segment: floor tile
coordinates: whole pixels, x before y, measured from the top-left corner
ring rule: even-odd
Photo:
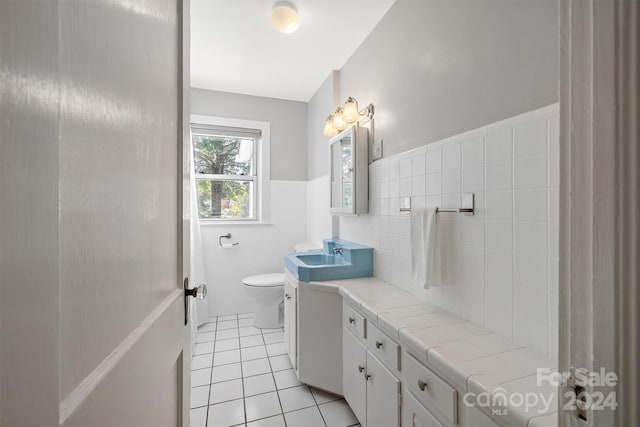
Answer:
[[[218,322],[217,325],[217,331],[220,331],[230,329],[234,329],[238,327],[238,325],[237,320],[233,319],[235,320],[222,321]]]
[[[278,390],[282,389],[296,386],[301,385],[297,378],[293,369],[288,370],[275,372],[273,374]]]
[[[207,411],[207,406],[199,408],[190,410],[190,427],[206,427]]]
[[[214,367],[213,370],[211,382],[216,383],[229,380],[241,378],[242,376],[241,368],[240,363],[231,364]]]
[[[242,375],[245,377],[267,373],[271,372],[271,368],[268,359],[264,358],[262,359],[258,359],[246,361],[242,361]]]
[[[211,375],[211,367],[206,369],[202,369],[196,370],[191,372],[191,386],[194,387],[198,386],[207,385],[210,383]]]
[[[311,387],[311,391],[314,397],[317,404],[319,405],[324,403],[331,402],[336,400],[340,400],[342,397],[322,390]]]
[[[272,371],[276,372],[277,371],[285,370],[293,368],[290,361],[288,353],[283,355],[274,356],[269,358],[270,360]]]
[[[198,355],[193,357],[191,361],[191,369],[193,370],[211,367],[212,365],[213,354],[205,354],[203,355]]]
[[[254,318],[242,318],[244,319],[239,319],[238,322],[239,327],[252,326],[254,326]]]
[[[198,327],[197,330],[198,333],[205,332],[211,332],[216,330],[216,322],[211,322],[213,323],[206,323]]]
[[[238,330],[239,329],[235,328],[234,329],[218,330],[216,333],[216,341],[219,340],[224,340],[234,338],[238,338]]]
[[[262,419],[248,423],[246,427],[285,427],[285,423],[283,415],[278,415],[276,416]]]
[[[198,343],[209,342],[214,341],[216,332],[203,332],[201,333],[197,333],[196,336],[196,343]]]
[[[240,399],[216,404],[209,406],[209,413],[207,427],[227,427],[239,424],[245,422],[244,404],[243,399]]]
[[[214,346],[214,342],[206,342],[204,343],[197,343],[195,346],[194,355],[198,355],[210,353],[213,353]]]
[[[241,337],[240,340],[240,344],[242,348],[255,346],[264,345],[264,341],[263,340],[262,335],[252,335],[254,336],[249,336]]]
[[[190,404],[190,408],[196,408],[208,405],[209,395],[209,384],[204,386],[192,387],[191,389]]]
[[[236,379],[228,381],[216,383],[211,385],[210,399],[209,403],[212,404],[243,398],[243,388],[242,379]]]
[[[218,366],[232,363],[236,363],[240,362],[240,350],[236,349],[237,350],[218,351],[214,354],[213,359],[213,366]]]
[[[276,333],[264,334],[263,336],[265,344],[269,344],[281,342],[284,342],[284,333],[282,332],[274,332]]]
[[[269,356],[273,356],[280,355],[288,353],[287,352],[285,345],[283,342],[279,342],[281,343],[275,343],[266,345],[267,352]]]
[[[250,360],[263,358],[267,357],[266,347],[263,345],[259,346],[249,347],[242,349],[241,354],[242,360]]]
[[[232,320],[237,320],[237,314],[234,314],[232,315],[218,316],[217,319],[218,322]]]
[[[312,407],[287,413],[284,415],[286,420],[287,426],[321,427],[325,427],[325,424],[319,410],[317,406]]]
[[[273,376],[270,372],[266,374],[258,375],[250,377],[246,377],[243,379],[244,383],[244,390],[245,396],[251,396],[268,392],[275,391],[276,387],[274,381]]]
[[[327,427],[341,427],[350,426],[358,423],[357,419],[345,401],[342,399],[340,400],[319,405],[320,410],[326,423]]]
[[[225,340],[217,340],[215,343],[215,351],[225,351],[240,348],[239,341],[238,339],[229,339]]]
[[[245,326],[239,328],[239,333],[240,337],[256,335],[260,335],[262,333],[260,329],[252,326]]]
[[[314,398],[307,386],[300,386],[298,387],[293,387],[278,391],[283,412],[289,412],[305,408],[316,405]]]
[[[245,400],[246,413],[247,421],[251,421],[276,415],[281,413],[281,409],[277,393],[276,392],[272,392],[249,397],[248,396]]]

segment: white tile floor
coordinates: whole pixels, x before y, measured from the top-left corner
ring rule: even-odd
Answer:
[[[282,329],[262,329],[253,328],[253,314],[221,316],[198,328],[195,353],[192,360],[191,427],[226,427],[231,426],[264,427],[337,427],[359,426],[357,419],[343,398],[306,386],[298,381],[286,353]]]

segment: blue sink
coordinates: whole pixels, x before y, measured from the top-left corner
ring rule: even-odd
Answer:
[[[373,248],[340,239],[324,239],[323,244],[323,252],[306,254],[294,253],[285,256],[285,266],[297,279],[304,282],[317,281],[323,281],[361,277],[368,277],[373,275]]]
[[[316,266],[321,265],[334,265],[338,264],[347,265],[342,256],[338,255],[339,256],[321,253],[319,254],[304,254],[296,255],[296,258],[303,262],[304,264]]]

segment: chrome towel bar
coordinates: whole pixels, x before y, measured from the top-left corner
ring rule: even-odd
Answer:
[[[475,211],[475,200],[474,193],[463,193],[461,200],[461,207],[457,208],[444,208],[436,207],[436,213],[462,213],[466,215],[474,215]],[[401,198],[399,211],[402,213],[411,213],[411,197],[405,197]]]

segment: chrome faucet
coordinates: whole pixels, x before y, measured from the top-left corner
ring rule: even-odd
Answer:
[[[342,247],[334,246],[333,249],[333,254],[336,255],[338,254],[343,255],[343,249]]]

